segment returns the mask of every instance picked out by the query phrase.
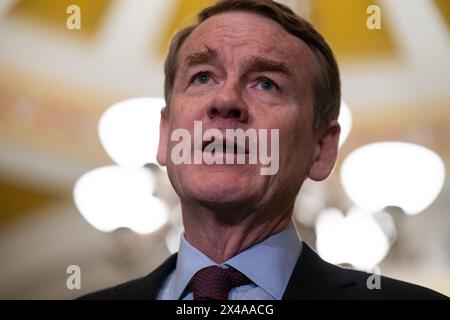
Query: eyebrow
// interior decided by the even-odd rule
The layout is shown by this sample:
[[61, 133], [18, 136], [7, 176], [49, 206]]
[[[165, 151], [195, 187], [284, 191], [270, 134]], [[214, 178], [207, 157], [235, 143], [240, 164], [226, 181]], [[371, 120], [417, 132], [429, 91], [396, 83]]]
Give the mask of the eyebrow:
[[[277, 72], [282, 73], [286, 75], [290, 75], [291, 73], [287, 65], [283, 62], [277, 61], [263, 57], [259, 56], [254, 56], [246, 62], [246, 66], [245, 70], [249, 71], [258, 72]], [[201, 51], [193, 53], [187, 56], [186, 60], [186, 70], [194, 66], [210, 63], [212, 60], [216, 59], [218, 55], [218, 51], [209, 47], [205, 45], [205, 49]]]
[[283, 62], [281, 62], [262, 57], [257, 56], [253, 56], [246, 64], [246, 70], [256, 72], [277, 72], [282, 73], [286, 75], [290, 75], [291, 73], [289, 70], [288, 66]]
[[190, 54], [186, 59], [186, 67], [189, 68], [198, 65], [206, 64], [215, 59], [218, 55], [217, 51], [208, 47], [209, 46], [205, 46], [205, 49], [201, 51]]

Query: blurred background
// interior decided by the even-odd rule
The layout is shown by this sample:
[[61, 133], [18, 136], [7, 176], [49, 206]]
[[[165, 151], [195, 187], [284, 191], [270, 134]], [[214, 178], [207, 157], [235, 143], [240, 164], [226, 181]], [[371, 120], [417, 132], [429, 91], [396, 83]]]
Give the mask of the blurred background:
[[[143, 162], [121, 163], [120, 155], [131, 156], [133, 151], [109, 143], [120, 140], [137, 152], [157, 139], [158, 110], [163, 96], [163, 64], [169, 38], [178, 27], [192, 21], [193, 14], [214, 1], [198, 0], [143, 1], [137, 0], [1, 0], [0, 8], [0, 299], [69, 299], [149, 273], [176, 249], [182, 227], [178, 203], [164, 170], [143, 157]], [[341, 69], [344, 100], [352, 112], [343, 119], [350, 133], [341, 148], [337, 166], [325, 183], [306, 182], [300, 193], [295, 210], [295, 220], [303, 240], [318, 250], [324, 259], [348, 267], [369, 271], [377, 268], [384, 275], [419, 284], [450, 296], [450, 139], [450, 2], [446, 0], [341, 0], [280, 0], [312, 22], [324, 35], [335, 52]], [[123, 104], [105, 121], [102, 141], [99, 136], [99, 121], [106, 110], [117, 102], [137, 97], [148, 97], [127, 105], [148, 120], [134, 126], [137, 117], [127, 117]], [[81, 289], [71, 289], [67, 285], [71, 265], [79, 266], [81, 273]], [[149, 132], [148, 139], [133, 141], [133, 131], [138, 139]], [[116, 128], [113, 138], [107, 128]]]

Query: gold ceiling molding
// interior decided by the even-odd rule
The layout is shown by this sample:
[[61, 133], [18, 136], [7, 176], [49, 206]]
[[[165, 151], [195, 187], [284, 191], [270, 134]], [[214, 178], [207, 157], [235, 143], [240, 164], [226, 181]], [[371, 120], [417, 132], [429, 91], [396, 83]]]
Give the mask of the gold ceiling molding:
[[62, 78], [50, 72], [41, 72], [33, 70], [17, 65], [10, 65], [2, 64], [0, 60], [0, 90], [12, 92], [17, 95], [38, 97], [42, 100], [54, 101], [60, 103], [60, 108], [72, 109], [77, 112], [82, 112], [98, 118], [104, 110], [112, 104], [116, 102], [129, 97], [130, 93], [126, 90], [119, 90], [103, 86], [93, 86], [75, 78], [67, 77]]
[[[329, 43], [339, 60], [356, 59], [362, 60], [378, 58], [395, 57], [395, 48], [390, 35], [389, 24], [383, 12], [382, 6], [374, 0], [347, 0], [343, 1], [329, 0], [315, 0], [310, 2], [311, 21], [325, 37]], [[369, 30], [366, 25], [367, 18], [371, 15], [366, 12], [368, 7], [375, 4], [381, 6], [381, 29]]]
[[450, 161], [450, 132], [449, 128], [450, 118], [450, 95], [449, 97], [438, 99], [430, 99], [426, 101], [417, 101], [413, 103], [401, 105], [397, 104], [380, 108], [377, 106], [366, 106], [352, 109], [353, 117], [353, 123], [352, 130], [346, 142], [343, 146], [341, 151], [340, 160], [344, 159], [346, 154], [358, 147], [369, 143], [390, 140], [403, 141], [415, 143], [422, 145], [435, 151], [446, 161]]
[[441, 124], [449, 123], [450, 119], [450, 94], [445, 97], [430, 97], [427, 99], [419, 100], [412, 102], [385, 104], [381, 108], [378, 104], [369, 102], [364, 105], [352, 107], [352, 112], [356, 113], [360, 116], [359, 123], [364, 122], [363, 126], [364, 126], [372, 122], [377, 122], [379, 118], [384, 118], [397, 127], [407, 127], [411, 124], [401, 120], [399, 124], [399, 119], [412, 119], [420, 123], [426, 122], [433, 123], [443, 123]]
[[111, 94], [102, 96], [79, 88], [75, 88], [49, 79], [17, 71], [13, 72], [4, 68], [0, 68], [0, 135], [3, 140], [46, 153], [51, 154], [53, 153], [75, 159], [109, 160], [101, 147], [97, 134], [97, 124], [101, 114], [110, 105], [116, 101], [116, 97]]
[[450, 1], [448, 0], [435, 0], [436, 5], [441, 14], [445, 21], [447, 25], [448, 30], [450, 31]]
[[11, 184], [11, 183], [0, 180], [0, 228], [3, 228], [5, 224], [18, 218], [29, 214], [36, 211], [36, 208], [46, 206], [50, 204], [55, 203], [61, 199], [61, 196], [54, 195], [21, 186]]
[[[59, 32], [63, 32], [72, 36], [77, 35], [87, 38], [92, 37], [97, 30], [108, 8], [113, 4], [113, 0], [30, 0], [18, 0], [9, 13], [9, 18], [21, 18], [33, 21], [49, 27], [53, 30]], [[66, 9], [72, 5], [76, 5], [80, 8], [81, 16], [81, 29], [76, 31], [67, 29], [66, 25], [66, 21], [70, 14], [66, 13]]]

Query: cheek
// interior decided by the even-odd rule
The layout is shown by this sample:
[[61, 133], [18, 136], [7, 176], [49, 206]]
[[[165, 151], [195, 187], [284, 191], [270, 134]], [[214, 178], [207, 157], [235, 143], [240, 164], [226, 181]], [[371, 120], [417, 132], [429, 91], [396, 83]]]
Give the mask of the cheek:
[[285, 124], [280, 127], [280, 157], [284, 158], [279, 160], [282, 163], [290, 168], [295, 167], [299, 169], [307, 167], [310, 162], [314, 149], [314, 142], [312, 128], [312, 121], [308, 115], [298, 113], [291, 115], [285, 119]]
[[191, 127], [194, 120], [201, 120], [205, 112], [205, 107], [209, 99], [206, 95], [204, 96], [181, 96], [174, 99], [172, 104], [173, 118], [173, 123], [174, 127]]
[[269, 111], [263, 118], [270, 119], [270, 127], [273, 128], [279, 129], [280, 135], [280, 141], [287, 142], [291, 140], [297, 140], [303, 135], [301, 131], [306, 131], [306, 125], [307, 121], [306, 116], [301, 113], [298, 109], [299, 107], [295, 105], [284, 105], [284, 106], [269, 109], [270, 113]]

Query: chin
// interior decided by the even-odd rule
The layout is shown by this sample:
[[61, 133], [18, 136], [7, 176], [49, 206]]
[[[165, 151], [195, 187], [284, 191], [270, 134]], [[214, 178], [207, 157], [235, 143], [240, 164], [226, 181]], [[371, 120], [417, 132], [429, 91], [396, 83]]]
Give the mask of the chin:
[[248, 203], [257, 196], [259, 190], [262, 186], [258, 178], [253, 177], [237, 170], [213, 170], [205, 171], [201, 170], [192, 174], [189, 180], [191, 183], [187, 182], [184, 187], [189, 189], [190, 197], [206, 204], [228, 207], [243, 205]]

